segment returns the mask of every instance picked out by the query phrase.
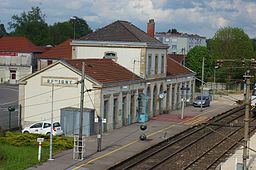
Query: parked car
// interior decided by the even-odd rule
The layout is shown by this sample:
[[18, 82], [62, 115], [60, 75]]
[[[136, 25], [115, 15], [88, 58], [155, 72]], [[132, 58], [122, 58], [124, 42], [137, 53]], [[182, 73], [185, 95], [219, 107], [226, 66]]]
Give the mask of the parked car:
[[[29, 126], [24, 128], [22, 131], [22, 133], [31, 133], [40, 134], [49, 135], [51, 130], [51, 123], [49, 122], [39, 122], [35, 123]], [[53, 125], [53, 135], [62, 135], [63, 133], [63, 129], [62, 131], [61, 126], [59, 122], [54, 122]]]
[[194, 103], [193, 101], [193, 106], [196, 107], [201, 107], [201, 103], [202, 101], [202, 106], [205, 107], [210, 106], [210, 98], [207, 96], [202, 96], [202, 100], [201, 101], [201, 96], [197, 96], [195, 99]]

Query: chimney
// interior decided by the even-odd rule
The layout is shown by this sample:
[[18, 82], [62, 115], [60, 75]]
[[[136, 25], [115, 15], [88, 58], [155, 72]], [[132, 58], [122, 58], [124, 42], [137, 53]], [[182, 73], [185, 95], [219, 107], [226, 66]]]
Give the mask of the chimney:
[[155, 28], [155, 26], [154, 19], [150, 19], [148, 23], [147, 24], [147, 34], [152, 37], [154, 38]]

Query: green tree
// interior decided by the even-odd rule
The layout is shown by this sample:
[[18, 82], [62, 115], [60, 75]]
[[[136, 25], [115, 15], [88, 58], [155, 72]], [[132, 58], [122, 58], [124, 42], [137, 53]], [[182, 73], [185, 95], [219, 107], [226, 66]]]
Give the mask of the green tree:
[[81, 18], [77, 17], [73, 17], [73, 19], [68, 20], [70, 21], [60, 22], [56, 23], [49, 27], [50, 43], [52, 43], [54, 45], [58, 44], [64, 41], [69, 38], [74, 38], [74, 30], [75, 32], [75, 39], [79, 39], [81, 37], [86, 35], [91, 32], [92, 32], [91, 28], [90, 28], [85, 20]]
[[73, 28], [71, 23], [67, 21], [66, 22], [62, 22], [54, 23], [53, 25], [49, 26], [49, 36], [50, 34], [49, 44], [56, 45], [64, 41], [69, 38], [72, 38], [73, 34]]
[[177, 29], [173, 28], [171, 29], [170, 30], [169, 28], [168, 33], [178, 33]]
[[75, 37], [76, 39], [84, 36], [87, 35], [87, 34], [92, 32], [92, 30], [87, 23], [83, 18], [80, 18], [76, 16], [73, 16], [75, 17], [71, 17], [73, 18], [68, 21], [73, 24], [73, 33], [75, 28]]
[[253, 46], [252, 42], [248, 36], [243, 30], [239, 28], [225, 27], [226, 28], [221, 28], [216, 32], [214, 36], [209, 42], [208, 47], [211, 55], [212, 55], [217, 59], [235, 59], [252, 58], [253, 56]]
[[212, 77], [213, 69], [213, 60], [211, 56], [209, 54], [207, 47], [201, 46], [196, 46], [190, 50], [187, 55], [186, 60], [186, 66], [192, 70], [196, 72], [198, 78], [199, 76], [201, 80], [202, 70], [202, 66], [203, 58], [204, 56], [204, 81], [208, 81], [207, 80], [211, 75]]
[[0, 22], [0, 37], [6, 35], [7, 35], [7, 34], [4, 24], [1, 24]]
[[25, 36], [33, 42], [34, 44], [39, 45], [46, 45], [48, 41], [48, 25], [45, 21], [45, 15], [43, 14], [42, 13], [40, 8], [38, 7], [32, 7], [31, 10], [26, 13], [25, 11], [20, 14], [20, 16], [18, 15], [13, 15], [10, 22], [8, 23], [10, 28], [14, 30], [11, 34], [12, 35]]

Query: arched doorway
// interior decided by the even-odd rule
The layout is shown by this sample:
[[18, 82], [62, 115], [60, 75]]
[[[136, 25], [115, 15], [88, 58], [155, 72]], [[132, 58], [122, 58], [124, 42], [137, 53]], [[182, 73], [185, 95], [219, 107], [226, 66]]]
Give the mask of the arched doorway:
[[153, 91], [153, 108], [152, 106], [153, 110], [152, 108], [153, 114], [153, 116], [155, 116], [157, 111], [156, 109], [157, 107], [157, 97], [158, 99], [157, 92], [157, 87], [155, 84]]
[[150, 112], [151, 104], [151, 93], [150, 86], [148, 86], [147, 89], [146, 94], [148, 98], [146, 106], [146, 114], [148, 114], [149, 118], [151, 116]]
[[[159, 101], [159, 114], [162, 114], [163, 112], [163, 104], [164, 98], [160, 98]], [[158, 93], [163, 94], [163, 85], [161, 84], [160, 88], [160, 92]]]

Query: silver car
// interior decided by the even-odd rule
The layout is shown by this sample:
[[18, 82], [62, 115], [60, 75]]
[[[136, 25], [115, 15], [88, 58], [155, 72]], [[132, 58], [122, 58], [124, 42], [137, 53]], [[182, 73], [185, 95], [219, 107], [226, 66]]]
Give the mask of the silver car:
[[204, 107], [210, 106], [210, 98], [207, 96], [202, 96], [202, 98], [201, 100], [201, 96], [197, 96], [195, 99], [194, 103], [193, 101], [193, 106], [196, 107], [201, 107], [201, 104], [203, 108]]

